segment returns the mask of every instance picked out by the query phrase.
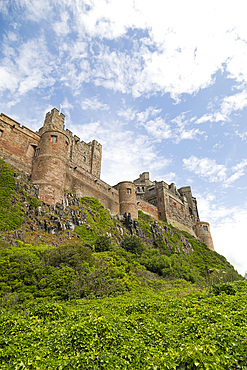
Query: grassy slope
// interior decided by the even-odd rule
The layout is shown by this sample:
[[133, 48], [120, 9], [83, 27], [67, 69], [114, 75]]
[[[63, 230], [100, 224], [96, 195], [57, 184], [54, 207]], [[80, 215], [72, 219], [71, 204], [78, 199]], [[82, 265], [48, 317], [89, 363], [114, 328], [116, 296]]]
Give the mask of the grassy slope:
[[194, 291], [184, 284], [175, 283], [168, 285], [166, 291], [157, 293], [144, 289], [138, 293], [129, 293], [119, 297], [88, 300], [84, 299], [67, 302], [57, 302], [38, 300], [19, 305], [16, 309], [2, 309], [0, 324], [0, 353], [1, 369], [108, 369], [231, 369], [246, 369], [247, 363], [247, 323], [246, 319], [247, 283], [244, 281], [225, 284], [220, 291], [207, 294]]

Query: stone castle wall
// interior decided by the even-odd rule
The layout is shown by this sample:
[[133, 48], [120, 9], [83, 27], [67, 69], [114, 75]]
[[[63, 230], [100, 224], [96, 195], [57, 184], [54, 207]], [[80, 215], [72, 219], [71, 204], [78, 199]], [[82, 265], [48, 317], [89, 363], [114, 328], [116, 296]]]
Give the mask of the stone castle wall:
[[38, 145], [40, 138], [40, 136], [24, 126], [22, 126], [17, 122], [11, 118], [1, 113], [0, 118], [0, 136], [1, 158], [5, 160], [8, 163], [18, 168], [26, 173], [30, 175], [32, 170], [32, 163], [35, 150]]
[[204, 222], [200, 222], [196, 200], [192, 195], [190, 186], [186, 187], [177, 190], [175, 184], [168, 185], [163, 181], [158, 182], [149, 180], [149, 173], [145, 172], [134, 182], [124, 181], [112, 187], [100, 179], [102, 147], [96, 140], [86, 143], [82, 141], [69, 130], [64, 127], [65, 116], [55, 108], [46, 114], [43, 127], [36, 133], [3, 114], [0, 115], [0, 157], [13, 166], [31, 176], [32, 182], [38, 186], [40, 199], [49, 204], [54, 205], [64, 202], [64, 189], [70, 191], [81, 197], [86, 196], [95, 197], [114, 215], [131, 214], [132, 219], [138, 219], [138, 209], [158, 220], [163, 220], [174, 226], [191, 233], [207, 244], [210, 249], [214, 249], [209, 224]]
[[137, 206], [139, 211], [140, 210], [145, 213], [158, 220], [159, 219], [159, 215], [158, 208], [155, 206], [147, 202], [142, 199], [138, 199], [137, 202]]
[[67, 168], [66, 174], [65, 187], [74, 193], [81, 197], [86, 196], [94, 197], [98, 199], [113, 215], [117, 215], [119, 212], [119, 194], [117, 190], [112, 187], [101, 180], [97, 178], [83, 169], [77, 169]]

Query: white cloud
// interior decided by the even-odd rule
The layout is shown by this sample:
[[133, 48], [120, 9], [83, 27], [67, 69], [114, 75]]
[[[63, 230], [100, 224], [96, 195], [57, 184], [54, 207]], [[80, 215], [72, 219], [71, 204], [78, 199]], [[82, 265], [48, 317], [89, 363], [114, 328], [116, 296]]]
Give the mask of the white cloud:
[[90, 109], [91, 110], [109, 110], [109, 106], [108, 105], [103, 103], [99, 101], [98, 97], [94, 97], [92, 98], [88, 98], [84, 99], [81, 103], [81, 108], [84, 110]]
[[231, 96], [225, 97], [222, 103], [221, 108], [221, 113], [225, 116], [229, 116], [233, 111], [237, 111], [242, 110], [247, 106], [247, 90], [243, 90], [242, 92]]
[[155, 179], [157, 181], [163, 181], [167, 183], [168, 184], [173, 183], [177, 183], [178, 176], [174, 172], [170, 172], [168, 173], [164, 173], [166, 174], [156, 176]]
[[141, 122], [138, 124], [146, 128], [147, 133], [155, 138], [159, 141], [167, 139], [172, 139], [176, 143], [178, 143], [182, 140], [188, 140], [197, 139], [199, 135], [204, 135], [205, 131], [201, 131], [197, 128], [190, 128], [193, 123], [194, 118], [190, 119], [186, 119], [184, 113], [171, 120], [168, 124], [162, 117], [158, 116], [151, 120], [147, 120], [150, 115], [154, 116], [161, 112], [157, 109], [149, 110], [148, 108], [146, 111], [142, 112], [137, 115], [139, 121]]
[[103, 86], [108, 89], [115, 91], [119, 91], [123, 93], [130, 93], [132, 92], [134, 96], [140, 96], [139, 92], [135, 88], [135, 82], [139, 77], [141, 72], [142, 56], [139, 50], [128, 50], [128, 52], [115, 51], [111, 51], [108, 46], [98, 45], [98, 52], [94, 56], [95, 63], [93, 68], [91, 72], [91, 76], [93, 83], [97, 86]]
[[61, 21], [55, 22], [53, 26], [55, 33], [56, 31], [57, 36], [63, 36], [67, 35], [70, 31], [70, 28], [68, 24], [69, 17], [69, 13], [68, 12], [65, 12], [61, 13]]
[[183, 159], [183, 162], [186, 169], [194, 173], [199, 176], [205, 178], [210, 182], [214, 182], [223, 181], [226, 179], [226, 174], [227, 170], [225, 166], [223, 165], [218, 165], [214, 159], [204, 158], [200, 159], [194, 156], [191, 156], [191, 157], [187, 159]]
[[160, 112], [161, 114], [161, 109], [158, 109], [154, 107], [150, 106], [143, 111], [142, 112], [138, 112], [136, 116], [137, 116], [137, 121], [138, 121], [143, 124], [144, 123], [148, 121], [151, 117], [156, 117]]
[[228, 96], [225, 97], [221, 99], [220, 106], [219, 108], [215, 108], [212, 103], [211, 105], [210, 103], [209, 109], [213, 112], [205, 114], [196, 120], [197, 125], [198, 124], [206, 122], [222, 122], [229, 121], [232, 113], [241, 111], [247, 107], [247, 90], [245, 89], [239, 93]]
[[54, 67], [52, 62], [51, 62], [49, 53], [46, 47], [45, 41], [43, 37], [37, 39], [28, 41], [25, 43], [21, 43], [18, 49], [13, 54], [13, 49], [5, 48], [5, 57], [1, 60], [0, 73], [0, 91], [8, 90], [19, 95], [25, 95], [27, 92], [36, 88], [41, 88], [53, 85], [55, 81], [51, 75]]
[[238, 171], [243, 169], [243, 168], [247, 166], [247, 159], [243, 159], [242, 161], [235, 166], [233, 167], [233, 171], [234, 170]]
[[220, 111], [216, 111], [210, 114], [205, 114], [198, 119], [197, 119], [195, 123], [200, 124], [206, 122], [223, 122], [229, 120], [229, 118], [225, 115], [223, 115]]
[[53, 1], [51, 0], [41, 0], [43, 1], [37, 0], [13, 0], [13, 1], [10, 6], [16, 7], [16, 10], [19, 11], [19, 14], [22, 14], [33, 21], [38, 21], [42, 18], [48, 19], [50, 13], [51, 14], [52, 14], [53, 8]]
[[152, 135], [155, 138], [159, 140], [172, 138], [173, 136], [172, 130], [171, 127], [161, 118], [159, 117], [154, 120], [149, 120], [151, 121], [146, 122], [144, 126], [148, 134]]
[[[96, 0], [85, 1], [73, 0], [56, 2], [52, 0], [15, 0], [14, 4], [27, 18], [37, 22], [44, 18], [49, 20], [58, 39], [53, 56], [54, 58], [58, 49], [66, 57], [66, 47], [68, 60], [62, 62], [57, 72], [60, 73], [60, 81], [71, 87], [77, 93], [84, 82], [93, 81], [96, 86], [101, 86], [124, 93], [132, 93], [135, 98], [143, 94], [153, 94], [157, 92], [170, 93], [173, 98], [178, 100], [182, 93], [192, 94], [214, 83], [214, 76], [217, 71], [225, 69], [230, 77], [240, 83], [247, 82], [247, 65], [241, 61], [246, 60], [247, 52], [247, 38], [245, 14], [245, 2], [240, 0], [237, 6], [229, 1], [216, 1], [199, 2], [194, 0], [166, 2], [162, 0], [126, 0], [122, 2], [110, 0]], [[232, 109], [242, 109], [246, 104], [246, 99], [243, 91], [242, 96], [236, 97], [237, 102], [226, 98], [222, 106], [222, 117], [218, 116], [210, 119], [219, 120]], [[81, 61], [79, 65], [77, 56], [73, 57], [73, 48], [77, 42], [82, 44], [82, 40], [87, 41], [94, 59]], [[113, 47], [106, 46], [105, 39], [120, 41], [121, 38], [127, 41], [132, 40], [132, 47], [120, 47], [117, 52]], [[21, 92], [35, 87], [36, 76], [29, 77], [29, 81], [23, 84]], [[131, 31], [143, 31], [141, 35], [133, 37], [127, 32]], [[73, 42], [66, 40], [69, 32], [73, 32]], [[96, 52], [95, 47], [96, 43], [102, 48]], [[3, 9], [6, 13], [6, 5], [1, 5]], [[22, 77], [18, 76], [17, 85]], [[84, 57], [90, 57], [86, 51]]]
[[247, 139], [247, 131], [241, 132], [237, 131], [236, 134], [244, 141], [246, 141]]
[[136, 111], [129, 107], [129, 108], [122, 109], [117, 112], [117, 115], [122, 118], [126, 120], [127, 121], [133, 121], [136, 117]]
[[183, 159], [184, 168], [195, 174], [200, 177], [205, 179], [209, 182], [222, 182], [223, 187], [228, 187], [241, 177], [245, 175], [244, 169], [247, 165], [247, 160], [245, 159], [236, 165], [231, 168], [227, 168], [227, 167], [221, 164], [217, 164], [215, 159], [205, 158], [198, 158], [195, 156], [191, 156], [191, 157]]

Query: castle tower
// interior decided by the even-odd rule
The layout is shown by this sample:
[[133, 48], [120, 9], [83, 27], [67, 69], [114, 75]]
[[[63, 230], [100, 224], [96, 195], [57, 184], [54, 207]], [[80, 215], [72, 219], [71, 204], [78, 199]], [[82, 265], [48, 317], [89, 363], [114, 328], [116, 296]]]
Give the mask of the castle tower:
[[210, 226], [209, 223], [205, 222], [197, 222], [196, 227], [196, 233], [197, 235], [199, 240], [207, 244], [208, 248], [212, 250], [214, 250], [214, 246], [210, 230]]
[[95, 140], [93, 140], [91, 146], [91, 173], [98, 178], [100, 178], [101, 168], [101, 163], [102, 149], [102, 145]]
[[130, 213], [132, 217], [132, 219], [138, 218], [138, 212], [136, 194], [136, 188], [134, 183], [129, 181], [125, 181], [117, 184], [115, 187], [119, 192], [119, 196], [120, 214], [123, 215], [126, 211], [126, 213]]
[[195, 222], [199, 222], [199, 216], [197, 207], [197, 203], [196, 198], [192, 196], [192, 194], [190, 186], [186, 186], [179, 189], [178, 190], [181, 195], [181, 196], [185, 196], [187, 200], [189, 207], [190, 212], [193, 217], [195, 221]]
[[34, 157], [31, 178], [33, 183], [39, 185], [39, 193], [40, 199], [47, 203], [55, 205], [57, 202], [61, 203], [63, 199], [66, 171], [66, 164], [69, 154], [70, 140], [70, 136], [64, 129], [64, 122], [65, 116], [56, 109], [55, 108], [46, 114], [46, 116], [43, 127], [39, 131], [41, 138]]

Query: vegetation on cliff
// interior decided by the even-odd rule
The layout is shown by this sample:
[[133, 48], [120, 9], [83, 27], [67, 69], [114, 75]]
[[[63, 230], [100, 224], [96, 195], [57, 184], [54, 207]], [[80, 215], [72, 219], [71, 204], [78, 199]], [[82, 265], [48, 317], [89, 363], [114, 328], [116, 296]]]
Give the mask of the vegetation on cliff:
[[124, 219], [113, 218], [97, 200], [89, 197], [79, 198], [73, 194], [67, 194], [67, 206], [52, 207], [40, 202], [35, 196], [35, 191], [30, 184], [28, 178], [19, 173], [14, 174], [1, 160], [0, 185], [0, 297], [0, 361], [2, 369], [172, 369], [247, 369], [246, 339], [247, 327], [246, 316], [247, 283], [224, 258], [190, 235], [162, 222], [158, 222], [141, 212], [134, 228]]
[[23, 213], [21, 209], [20, 205], [11, 199], [11, 195], [14, 194], [15, 188], [15, 181], [13, 173], [4, 161], [0, 158], [0, 230], [11, 230], [19, 227], [23, 221]]

